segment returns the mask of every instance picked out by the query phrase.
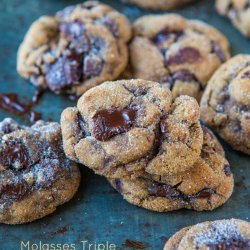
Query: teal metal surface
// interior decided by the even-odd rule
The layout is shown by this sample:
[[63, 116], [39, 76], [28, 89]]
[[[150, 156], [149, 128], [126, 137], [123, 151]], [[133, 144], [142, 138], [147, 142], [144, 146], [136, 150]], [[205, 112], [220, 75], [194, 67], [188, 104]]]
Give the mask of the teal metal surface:
[[[82, 241], [87, 241], [91, 244], [104, 243], [115, 244], [117, 249], [129, 249], [125, 240], [140, 241], [138, 247], [133, 249], [162, 249], [165, 241], [178, 230], [189, 225], [208, 220], [227, 218], [239, 218], [250, 221], [250, 158], [234, 151], [227, 145], [223, 143], [229, 161], [235, 177], [235, 188], [232, 196], [225, 205], [211, 212], [197, 212], [185, 210], [162, 214], [145, 210], [127, 203], [117, 192], [113, 190], [104, 178], [93, 174], [93, 172], [82, 166], [82, 184], [76, 196], [68, 203], [62, 206], [52, 215], [29, 224], [16, 226], [0, 225], [0, 249], [45, 249], [62, 249], [62, 245], [55, 248], [44, 244], [74, 244], [75, 249], [84, 249]], [[31, 99], [35, 88], [26, 81], [19, 77], [16, 71], [16, 55], [17, 49], [31, 23], [40, 16], [44, 14], [52, 14], [68, 5], [78, 3], [74, 0], [1, 0], [0, 5], [0, 92], [12, 92], [19, 93], [23, 100]], [[212, 0], [205, 0], [175, 11], [189, 18], [197, 18], [205, 21], [221, 30], [230, 40], [232, 47], [232, 54], [245, 53], [250, 53], [250, 39], [245, 38], [232, 26], [228, 20], [217, 15], [214, 9], [214, 4]], [[66, 107], [74, 105], [73, 102], [62, 96], [56, 96], [51, 93], [46, 93], [35, 109], [42, 113], [45, 120], [54, 120], [59, 121], [61, 111]], [[109, 1], [104, 1], [124, 13], [132, 21], [142, 15], [150, 13], [150, 11], [142, 10], [134, 6], [122, 4], [117, 0]], [[12, 114], [0, 110], [0, 119], [9, 116], [25, 123], [23, 119]], [[72, 245], [65, 246], [64, 249], [74, 249]], [[110, 244], [109, 247], [98, 249], [112, 249]], [[95, 249], [93, 245], [90, 249]]]

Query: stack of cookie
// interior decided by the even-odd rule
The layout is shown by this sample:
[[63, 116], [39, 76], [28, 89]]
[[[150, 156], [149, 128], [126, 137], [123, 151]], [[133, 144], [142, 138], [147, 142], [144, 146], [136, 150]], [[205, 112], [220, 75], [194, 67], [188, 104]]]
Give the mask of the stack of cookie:
[[170, 90], [158, 83], [142, 80], [124, 80], [115, 82], [106, 82], [86, 92], [79, 100], [76, 107], [63, 110], [61, 121], [64, 149], [67, 156], [74, 161], [82, 163], [92, 169], [98, 174], [105, 176], [109, 181], [129, 202], [148, 209], [162, 212], [185, 208], [197, 210], [211, 210], [223, 204], [231, 195], [233, 188], [233, 177], [228, 163], [224, 156], [224, 152], [220, 144], [211, 131], [199, 123], [200, 111], [197, 101], [193, 98], [184, 95], [174, 99]]

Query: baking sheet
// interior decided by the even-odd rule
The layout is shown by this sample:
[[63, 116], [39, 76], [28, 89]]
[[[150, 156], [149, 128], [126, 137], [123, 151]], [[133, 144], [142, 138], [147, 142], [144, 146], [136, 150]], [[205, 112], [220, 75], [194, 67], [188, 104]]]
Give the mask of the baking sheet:
[[[76, 196], [68, 203], [58, 208], [57, 212], [47, 217], [29, 224], [16, 226], [0, 225], [0, 249], [31, 249], [32, 243], [36, 249], [48, 249], [46, 245], [41, 248], [42, 244], [74, 244], [76, 249], [84, 249], [81, 241], [87, 241], [91, 244], [98, 243], [115, 244], [117, 249], [131, 249], [133, 244], [138, 245], [133, 249], [162, 249], [166, 239], [183, 227], [203, 221], [227, 218], [239, 218], [250, 221], [250, 162], [250, 158], [233, 150], [227, 145], [223, 143], [229, 161], [235, 177], [235, 188], [232, 196], [225, 205], [211, 212], [199, 212], [183, 210], [163, 214], [149, 211], [132, 205], [123, 200], [122, 196], [112, 189], [104, 178], [93, 174], [93, 172], [82, 166], [82, 183]], [[16, 51], [25, 33], [32, 22], [43, 14], [52, 14], [68, 5], [78, 3], [78, 1], [62, 0], [1, 0], [0, 5], [0, 92], [12, 92], [19, 93], [23, 100], [31, 99], [35, 89], [31, 84], [19, 77], [16, 71]], [[250, 39], [245, 38], [232, 26], [228, 20], [218, 15], [214, 9], [214, 0], [205, 0], [175, 11], [189, 18], [197, 18], [205, 21], [221, 30], [230, 40], [232, 47], [232, 54], [245, 53], [250, 53]], [[65, 97], [55, 95], [51, 93], [46, 93], [35, 110], [42, 112], [44, 120], [54, 120], [59, 121], [61, 111], [66, 107], [74, 105], [74, 102]], [[122, 12], [132, 21], [140, 16], [150, 13], [150, 11], [142, 10], [134, 6], [123, 4], [116, 0], [107, 0], [103, 2], [111, 5]], [[10, 116], [26, 124], [26, 120], [9, 113], [0, 110], [0, 119]]]

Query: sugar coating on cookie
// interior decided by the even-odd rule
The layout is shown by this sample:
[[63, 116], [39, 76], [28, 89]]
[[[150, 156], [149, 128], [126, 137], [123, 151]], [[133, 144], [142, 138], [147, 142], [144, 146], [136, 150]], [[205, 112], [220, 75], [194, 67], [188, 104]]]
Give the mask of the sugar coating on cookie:
[[54, 212], [58, 206], [70, 200], [77, 191], [80, 181], [80, 173], [77, 164], [67, 159], [63, 151], [60, 125], [57, 123], [38, 121], [32, 127], [21, 126], [10, 118], [5, 118], [0, 124], [0, 223], [15, 224], [30, 222], [43, 217]]
[[180, 7], [188, 3], [196, 1], [194, 0], [170, 0], [172, 1], [166, 0], [121, 0], [127, 3], [137, 4], [139, 6], [143, 8], [154, 9], [165, 10], [169, 10], [175, 8]]
[[236, 28], [237, 28], [246, 36], [250, 36], [250, 1], [248, 0], [216, 0], [216, 8], [218, 12], [222, 15], [227, 17], [232, 21]]
[[112, 186], [119, 192], [120, 192], [127, 201], [135, 205], [143, 207], [147, 209], [159, 212], [166, 212], [185, 208], [199, 211], [212, 210], [220, 206], [226, 202], [232, 194], [234, 183], [229, 163], [225, 158], [223, 150], [219, 142], [210, 130], [204, 127], [203, 128], [203, 132], [204, 140], [202, 150], [199, 158], [193, 165], [191, 169], [183, 173], [174, 175], [169, 174], [160, 176], [154, 175], [149, 175], [145, 173], [138, 177], [127, 177], [109, 179]]
[[33, 23], [19, 48], [17, 64], [17, 69], [20, 75], [30, 80], [37, 87], [47, 88], [56, 93], [62, 93], [73, 94], [79, 96], [90, 88], [99, 84], [106, 80], [112, 80], [118, 77], [126, 67], [128, 59], [127, 43], [131, 36], [131, 28], [128, 20], [123, 15], [106, 5], [94, 1], [90, 1], [77, 5], [67, 7], [61, 11], [57, 12], [55, 16], [43, 16]]
[[141, 162], [144, 162], [144, 167], [148, 173], [156, 174], [175, 173], [182, 172], [190, 168], [199, 156], [202, 145], [202, 130], [199, 121], [199, 107], [195, 99], [188, 96], [182, 96], [173, 101], [171, 91], [164, 88], [158, 83], [142, 80], [122, 80], [113, 82], [106, 82], [86, 92], [79, 100], [76, 107], [65, 109], [62, 114], [61, 119], [62, 132], [65, 152], [68, 157], [85, 165], [92, 169], [97, 173], [108, 177], [112, 177], [122, 175], [125, 169], [124, 165], [130, 168], [132, 172], [141, 170]]
[[223, 65], [220, 68], [211, 79], [205, 91], [201, 101], [201, 119], [209, 126], [216, 130], [220, 136], [232, 146], [236, 150], [242, 151], [247, 154], [250, 154], [250, 55], [238, 55], [233, 58]]
[[131, 74], [136, 78], [140, 78], [159, 82], [165, 87], [170, 88], [175, 97], [184, 94], [194, 97], [199, 100], [203, 91], [206, 86], [208, 81], [212, 75], [218, 68], [218, 67], [230, 57], [229, 44], [223, 34], [211, 26], [203, 22], [196, 20], [188, 20], [176, 14], [167, 14], [163, 15], [152, 15], [144, 16], [136, 20], [133, 26], [135, 34], [130, 46], [130, 54]]
[[181, 230], [169, 239], [164, 248], [164, 250], [173, 250], [196, 249], [250, 249], [250, 224], [249, 222], [237, 219], [229, 219], [226, 220], [209, 221], [197, 224]]

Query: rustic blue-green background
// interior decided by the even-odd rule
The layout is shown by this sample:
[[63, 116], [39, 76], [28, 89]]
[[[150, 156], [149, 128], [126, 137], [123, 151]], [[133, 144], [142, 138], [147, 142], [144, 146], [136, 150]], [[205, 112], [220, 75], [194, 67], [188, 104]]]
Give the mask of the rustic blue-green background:
[[[250, 158], [231, 150], [227, 145], [223, 143], [235, 177], [235, 187], [233, 195], [225, 205], [211, 212], [197, 212], [184, 210], [162, 214], [146, 210], [129, 204], [116, 192], [112, 189], [104, 178], [94, 175], [92, 171], [82, 167], [82, 184], [75, 198], [67, 204], [62, 206], [52, 215], [29, 224], [16, 226], [0, 225], [0, 249], [20, 249], [20, 241], [35, 243], [73, 243], [77, 245], [77, 249], [81, 249], [79, 242], [83, 240], [88, 240], [92, 243], [96, 242], [100, 243], [108, 241], [117, 245], [119, 249], [128, 249], [123, 245], [127, 239], [140, 241], [147, 244], [147, 249], [162, 249], [166, 239], [183, 227], [207, 220], [212, 220], [232, 217], [250, 220]], [[77, 3], [79, 1], [71, 0], [0, 0], [0, 92], [15, 92], [20, 94], [24, 100], [31, 99], [34, 89], [28, 82], [20, 78], [16, 71], [16, 54], [18, 46], [31, 23], [40, 16], [46, 14], [52, 14], [68, 5]], [[232, 46], [232, 54], [243, 53], [250, 53], [250, 40], [245, 38], [235, 29], [231, 25], [229, 21], [217, 15], [214, 9], [214, 2], [210, 0], [205, 0], [175, 11], [189, 18], [197, 18], [205, 21], [217, 27], [229, 38]], [[61, 111], [66, 107], [74, 105], [74, 102], [69, 101], [66, 97], [58, 96], [49, 93], [44, 95], [36, 109], [43, 114], [44, 120], [54, 120], [59, 121]], [[104, 1], [124, 13], [131, 21], [142, 15], [150, 12], [131, 6], [122, 4], [117, 0]], [[9, 116], [16, 117], [10, 113], [6, 113], [0, 110], [0, 119]]]

